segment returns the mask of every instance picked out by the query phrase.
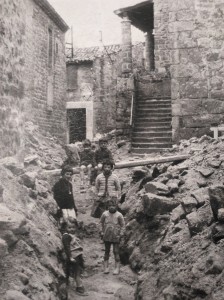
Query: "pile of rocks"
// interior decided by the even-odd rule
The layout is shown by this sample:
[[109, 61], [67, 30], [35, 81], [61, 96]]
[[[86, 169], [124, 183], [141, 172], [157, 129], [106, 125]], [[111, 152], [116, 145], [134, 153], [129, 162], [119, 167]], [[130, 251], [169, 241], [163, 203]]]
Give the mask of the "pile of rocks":
[[221, 300], [223, 292], [223, 280], [224, 260], [223, 256], [224, 232], [223, 214], [224, 210], [224, 156], [223, 152], [224, 144], [223, 139], [215, 140], [204, 135], [201, 139], [193, 138], [188, 141], [182, 141], [179, 146], [174, 147], [175, 152], [190, 154], [190, 159], [178, 164], [156, 165], [160, 173], [154, 178], [148, 176], [148, 180], [143, 185], [144, 178], [132, 185], [131, 189], [126, 193], [125, 201], [121, 204], [121, 209], [124, 213], [127, 221], [126, 232], [122, 244], [122, 258], [129, 256], [129, 262], [133, 269], [141, 274], [139, 278], [136, 295], [137, 299], [148, 299], [152, 300], [165, 299], [173, 300], [178, 299], [212, 299]]
[[58, 299], [60, 293], [59, 288], [60, 284], [64, 281], [64, 274], [61, 263], [58, 260], [58, 254], [61, 248], [61, 241], [54, 216], [57, 208], [52, 197], [51, 188], [52, 184], [49, 184], [49, 180], [42, 175], [42, 169], [54, 169], [60, 167], [65, 153], [62, 147], [55, 138], [43, 136], [32, 123], [26, 123], [26, 131], [25, 150], [19, 158], [15, 157], [6, 157], [0, 161], [0, 268], [1, 287], [0, 292], [0, 298], [8, 300], [15, 299], [25, 300], [28, 299]]

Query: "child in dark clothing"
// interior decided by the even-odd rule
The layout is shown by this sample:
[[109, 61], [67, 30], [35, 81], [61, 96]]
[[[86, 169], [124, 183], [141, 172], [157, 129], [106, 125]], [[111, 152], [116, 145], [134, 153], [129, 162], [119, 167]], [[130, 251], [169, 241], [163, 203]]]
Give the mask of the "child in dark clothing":
[[98, 148], [95, 152], [95, 160], [97, 165], [96, 168], [97, 169], [100, 171], [102, 170], [103, 162], [107, 160], [108, 160], [114, 163], [113, 157], [111, 151], [107, 148], [108, 146], [108, 140], [105, 138], [101, 138], [99, 141], [99, 150]]
[[69, 282], [69, 277], [73, 277], [76, 283], [76, 293], [83, 296], [87, 296], [88, 295], [85, 291], [85, 289], [82, 282], [81, 275], [83, 271], [84, 267], [83, 250], [82, 246], [80, 244], [79, 239], [75, 236], [76, 228], [76, 223], [72, 223], [68, 221], [68, 222], [64, 223], [61, 229], [62, 233], [62, 243], [66, 258], [66, 270], [67, 286]]
[[115, 261], [115, 269], [113, 273], [114, 275], [118, 275], [120, 270], [119, 271], [120, 265], [119, 248], [119, 244], [121, 236], [122, 235], [124, 230], [125, 224], [123, 216], [120, 212], [117, 211], [117, 206], [116, 201], [110, 200], [108, 206], [108, 210], [103, 213], [101, 217], [100, 222], [102, 228], [101, 235], [103, 239], [105, 245], [104, 266], [104, 273], [107, 274], [109, 273], [109, 263], [110, 249], [112, 244], [113, 246], [113, 250]]
[[87, 171], [89, 183], [90, 183], [91, 175], [92, 168], [95, 167], [95, 155], [94, 151], [91, 150], [91, 142], [87, 139], [82, 142], [84, 150], [80, 153], [80, 168], [81, 186], [85, 185], [84, 184], [84, 173]]
[[68, 166], [67, 166], [62, 169], [61, 174], [62, 177], [55, 184], [52, 189], [54, 198], [59, 208], [62, 212], [62, 218], [65, 220], [69, 218], [74, 219], [76, 219], [77, 211], [77, 209], [75, 203], [73, 194], [73, 190], [71, 182], [71, 180], [73, 172], [72, 168]]

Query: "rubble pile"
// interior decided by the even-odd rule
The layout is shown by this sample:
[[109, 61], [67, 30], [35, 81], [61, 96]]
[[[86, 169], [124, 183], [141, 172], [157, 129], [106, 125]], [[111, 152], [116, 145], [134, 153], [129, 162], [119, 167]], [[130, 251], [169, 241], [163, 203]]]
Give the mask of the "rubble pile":
[[51, 193], [51, 186], [48, 179], [43, 177], [42, 172], [43, 168], [48, 170], [60, 167], [65, 153], [63, 149], [55, 138], [41, 135], [37, 127], [30, 123], [26, 123], [26, 129], [25, 150], [19, 159], [14, 157], [10, 157], [0, 160], [0, 276], [1, 280], [0, 299], [7, 299], [5, 300], [18, 299], [22, 300], [31, 299], [37, 299], [41, 300], [48, 299], [54, 300], [59, 298], [59, 286], [64, 280], [64, 273], [61, 265], [58, 259], [58, 252], [61, 248], [61, 241], [54, 216], [56, 210], [56, 206]]
[[[199, 139], [193, 138], [187, 141], [182, 141], [179, 145], [175, 145], [171, 152], [189, 154], [190, 158], [184, 161], [148, 167], [148, 172], [143, 171], [145, 177], [132, 183], [132, 187], [123, 196], [123, 203], [119, 206], [125, 215], [127, 223], [125, 235], [122, 242], [122, 251], [121, 255], [123, 263], [128, 263], [139, 275], [136, 292], [135, 299], [154, 300], [162, 299], [166, 300], [211, 299], [219, 300], [223, 299], [224, 287], [224, 176], [224, 139], [215, 140], [208, 136], [204, 136]], [[134, 169], [133, 178], [137, 178]], [[158, 172], [153, 172], [156, 167]]]

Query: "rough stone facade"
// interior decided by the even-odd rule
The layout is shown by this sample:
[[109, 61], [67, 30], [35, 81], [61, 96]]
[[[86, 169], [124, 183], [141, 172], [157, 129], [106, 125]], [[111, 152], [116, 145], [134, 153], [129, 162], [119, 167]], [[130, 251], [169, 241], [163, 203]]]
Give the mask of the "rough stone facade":
[[[64, 32], [56, 24], [38, 4], [45, 1], [21, 0], [3, 0], [0, 4], [0, 82], [2, 88], [0, 91], [0, 113], [1, 123], [0, 136], [1, 140], [0, 151], [0, 157], [17, 154], [23, 144], [23, 127], [25, 121], [31, 121], [36, 124], [38, 124], [43, 132], [49, 132], [64, 140], [65, 136], [65, 120], [66, 74], [64, 44]], [[51, 46], [49, 48], [49, 33], [52, 34]], [[51, 50], [51, 55], [51, 67], [49, 64], [49, 54]]]
[[24, 72], [25, 57], [24, 52], [25, 30], [25, 17], [24, 19], [25, 1], [15, 0], [10, 1], [6, 0], [0, 2], [0, 87], [0, 118], [1, 122], [0, 129], [0, 157], [14, 154], [21, 145], [23, 133], [23, 122], [24, 100], [24, 80], [23, 76]]
[[173, 128], [173, 139], [178, 140], [181, 138], [189, 138], [193, 136], [199, 136], [210, 132], [209, 127], [214, 123], [220, 124], [224, 122], [224, 93], [223, 76], [224, 72], [223, 65], [224, 41], [223, 37], [224, 33], [224, 4], [222, 0], [180, 0], [176, 1], [168, 0], [154, 0], [155, 49], [155, 56], [156, 70], [163, 73], [168, 72], [171, 78], [172, 110], [173, 118], [172, 124]]
[[[133, 82], [133, 76], [127, 77], [122, 75], [122, 52], [120, 50], [108, 56], [105, 52], [89, 61], [72, 61], [68, 58], [67, 65], [67, 100], [70, 102], [86, 102], [93, 103], [93, 136], [97, 133], [105, 133], [115, 129], [119, 130], [123, 134], [128, 134], [130, 127], [131, 103], [132, 95], [134, 91]], [[144, 62], [143, 57], [143, 52], [144, 46], [141, 42], [133, 47], [133, 66], [134, 70], [142, 70]]]

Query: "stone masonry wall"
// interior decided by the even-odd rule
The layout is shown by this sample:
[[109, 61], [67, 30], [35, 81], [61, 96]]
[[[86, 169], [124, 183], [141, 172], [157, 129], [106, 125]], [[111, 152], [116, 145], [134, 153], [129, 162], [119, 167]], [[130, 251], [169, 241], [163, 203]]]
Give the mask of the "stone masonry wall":
[[154, 4], [155, 22], [155, 58], [157, 71], [162, 72], [170, 72], [173, 114], [173, 137], [175, 141], [181, 138], [188, 138], [192, 136], [199, 136], [210, 132], [209, 128], [212, 123], [224, 123], [224, 85], [223, 81], [224, 69], [223, 59], [224, 57], [224, 2], [221, 0], [155, 0]]
[[[67, 101], [93, 101], [94, 135], [97, 133], [105, 133], [115, 129], [117, 129], [126, 135], [130, 127], [131, 104], [133, 88], [133, 78], [127, 78], [122, 75], [121, 65], [122, 59], [122, 55], [121, 51], [119, 51], [110, 55], [110, 58], [106, 54], [100, 57], [96, 57], [93, 62], [67, 63], [67, 84], [68, 82], [67, 97]], [[144, 45], [141, 42], [133, 47], [133, 67], [134, 71], [142, 72], [144, 65], [143, 53], [144, 51]], [[77, 79], [73, 81], [71, 77]], [[89, 90], [92, 94], [90, 95]]]
[[[32, 120], [39, 125], [41, 130], [44, 132], [49, 132], [63, 140], [65, 140], [66, 134], [66, 80], [66, 67], [65, 60], [64, 35], [55, 23], [31, 0], [26, 0], [26, 44], [25, 51], [26, 57], [25, 66], [26, 70], [25, 77], [26, 82], [25, 89], [26, 107], [28, 120]], [[48, 33], [49, 27], [52, 31], [53, 35], [53, 63], [51, 73], [53, 80], [53, 105], [49, 107], [47, 100], [47, 90], [49, 77], [48, 56]]]
[[[63, 139], [65, 136], [65, 105], [66, 87], [64, 45], [64, 35], [39, 7], [34, 4], [32, 0], [2, 0], [0, 4], [0, 107], [0, 118], [1, 122], [0, 131], [0, 157], [3, 157], [18, 154], [23, 148], [23, 134], [25, 121], [31, 121], [39, 125], [43, 132], [49, 132]], [[54, 100], [52, 109], [48, 111], [47, 107], [48, 53], [48, 29], [50, 25], [54, 35], [54, 50], [55, 54], [54, 58], [53, 77]]]
[[2, 0], [0, 4], [0, 118], [1, 122], [0, 129], [0, 157], [10, 156], [15, 154], [21, 150], [23, 145], [23, 129], [24, 95], [24, 88], [25, 84], [23, 76], [25, 59], [24, 50], [25, 28], [24, 16], [25, 4], [23, 0]]

